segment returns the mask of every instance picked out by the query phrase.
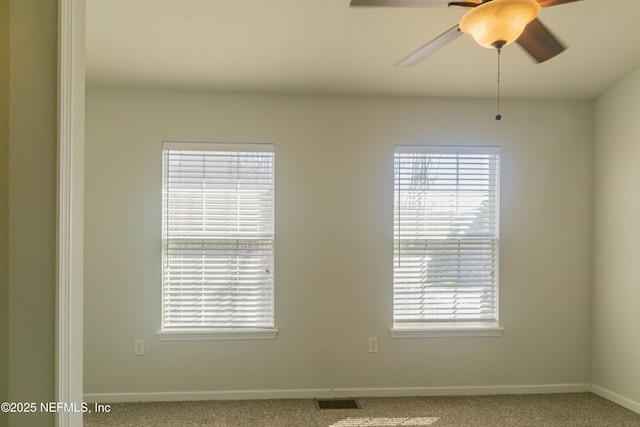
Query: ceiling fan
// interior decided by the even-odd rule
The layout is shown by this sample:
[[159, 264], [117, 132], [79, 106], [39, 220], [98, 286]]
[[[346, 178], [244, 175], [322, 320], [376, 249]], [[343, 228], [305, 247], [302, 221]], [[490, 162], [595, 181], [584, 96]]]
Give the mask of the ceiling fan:
[[429, 7], [435, 8], [444, 7], [459, 7], [470, 9], [456, 25], [418, 49], [395, 65], [402, 67], [414, 65], [464, 33], [470, 34], [480, 45], [489, 48], [496, 48], [499, 52], [501, 48], [516, 41], [536, 62], [540, 63], [548, 60], [565, 50], [565, 46], [543, 25], [537, 17], [541, 8], [572, 2], [579, 0], [486, 0], [464, 1], [429, 0], [351, 0], [350, 6]]

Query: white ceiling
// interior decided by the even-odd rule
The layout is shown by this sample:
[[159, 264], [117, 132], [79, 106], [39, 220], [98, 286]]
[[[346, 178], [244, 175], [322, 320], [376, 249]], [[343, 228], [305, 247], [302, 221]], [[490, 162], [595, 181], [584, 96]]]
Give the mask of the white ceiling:
[[[477, 46], [469, 36], [463, 35], [418, 65], [410, 68], [394, 68], [393, 64], [457, 23], [465, 11], [458, 8], [428, 8], [348, 7], [349, 0], [87, 0], [87, 84], [234, 92], [309, 93], [456, 97], [496, 97], [497, 57], [494, 51]], [[581, 0], [543, 9], [539, 18], [569, 49], [558, 56], [538, 65], [517, 45], [507, 46], [502, 52], [501, 93], [505, 98], [592, 99], [640, 64], [640, 0]]]

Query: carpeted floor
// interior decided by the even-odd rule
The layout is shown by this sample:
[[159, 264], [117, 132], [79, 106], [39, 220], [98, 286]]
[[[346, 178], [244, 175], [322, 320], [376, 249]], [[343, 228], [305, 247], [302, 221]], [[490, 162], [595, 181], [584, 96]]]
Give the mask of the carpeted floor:
[[454, 397], [357, 398], [361, 409], [331, 409], [319, 410], [313, 399], [287, 400], [221, 401], [131, 403], [111, 404], [111, 412], [85, 414], [85, 427], [169, 427], [361, 427], [390, 426], [479, 427], [525, 426], [538, 427], [640, 427], [640, 415], [590, 393], [571, 394], [478, 396]]

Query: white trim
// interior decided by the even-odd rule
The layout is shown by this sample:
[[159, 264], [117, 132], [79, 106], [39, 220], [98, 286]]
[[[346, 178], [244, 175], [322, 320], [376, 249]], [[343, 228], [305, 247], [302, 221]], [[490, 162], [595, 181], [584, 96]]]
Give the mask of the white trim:
[[500, 155], [500, 146], [470, 146], [448, 145], [397, 145], [393, 147], [395, 153], [420, 153], [443, 154], [491, 154]]
[[[56, 401], [80, 404], [83, 400], [83, 195], [84, 155], [84, 101], [85, 69], [84, 56], [85, 0], [58, 0], [58, 70], [59, 74], [58, 89], [58, 192], [56, 282], [56, 342], [55, 395]], [[82, 413], [60, 411], [55, 415], [55, 425], [59, 427], [82, 427]]]
[[84, 401], [90, 403], [113, 403], [132, 402], [171, 401], [224, 400], [296, 399], [354, 397], [396, 397], [419, 396], [455, 396], [478, 395], [521, 394], [546, 394], [591, 392], [591, 384], [576, 383], [574, 384], [562, 384], [483, 386], [439, 387], [381, 388], [341, 388], [307, 389], [255, 390], [168, 392], [130, 393], [88, 393], [84, 395]]
[[352, 396], [359, 397], [395, 397], [418, 396], [459, 396], [482, 395], [502, 395], [537, 394], [578, 393], [587, 392], [591, 391], [590, 384], [586, 383], [576, 383], [574, 384], [551, 384], [529, 385], [505, 385], [483, 386], [467, 386], [433, 387], [391, 388], [371, 389], [367, 388], [333, 389], [340, 397]]
[[639, 414], [640, 414], [640, 403], [615, 393], [609, 390], [594, 384], [592, 384], [592, 392], [597, 395], [611, 401], [628, 409]]
[[159, 330], [156, 334], [160, 341], [186, 341], [209, 340], [254, 340], [275, 339], [278, 333], [278, 329], [231, 329], [227, 330]]
[[427, 327], [423, 328], [394, 328], [390, 329], [391, 338], [398, 338], [402, 339], [409, 338], [443, 338], [450, 337], [454, 338], [465, 337], [500, 337], [505, 329], [502, 327]]
[[205, 151], [254, 152], [275, 152], [275, 148], [274, 144], [258, 143], [229, 143], [207, 142], [199, 142], [187, 141], [183, 142], [177, 141], [163, 141], [162, 146], [163, 150], [178, 150], [201, 151]]
[[331, 391], [326, 389], [303, 389], [289, 390], [285, 389], [283, 390], [230, 391], [203, 391], [181, 392], [160, 392], [138, 393], [89, 393], [84, 396], [85, 402], [92, 403], [112, 403], [135, 402], [178, 401], [226, 400], [253, 400], [276, 399], [291, 399], [304, 398], [329, 397]]

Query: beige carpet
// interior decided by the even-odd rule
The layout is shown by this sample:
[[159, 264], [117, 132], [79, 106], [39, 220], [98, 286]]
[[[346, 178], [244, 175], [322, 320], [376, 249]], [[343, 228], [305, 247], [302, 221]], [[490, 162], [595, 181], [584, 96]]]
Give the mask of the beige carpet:
[[111, 413], [94, 413], [86, 415], [84, 425], [88, 427], [117, 427], [140, 426], [165, 427], [170, 426], [199, 427], [371, 427], [381, 426], [486, 427], [516, 426], [548, 427], [640, 427], [640, 415], [590, 393], [569, 394], [489, 396], [452, 397], [364, 398], [358, 398], [361, 409], [333, 409], [319, 410], [313, 399], [287, 400], [161, 402], [111, 404]]

